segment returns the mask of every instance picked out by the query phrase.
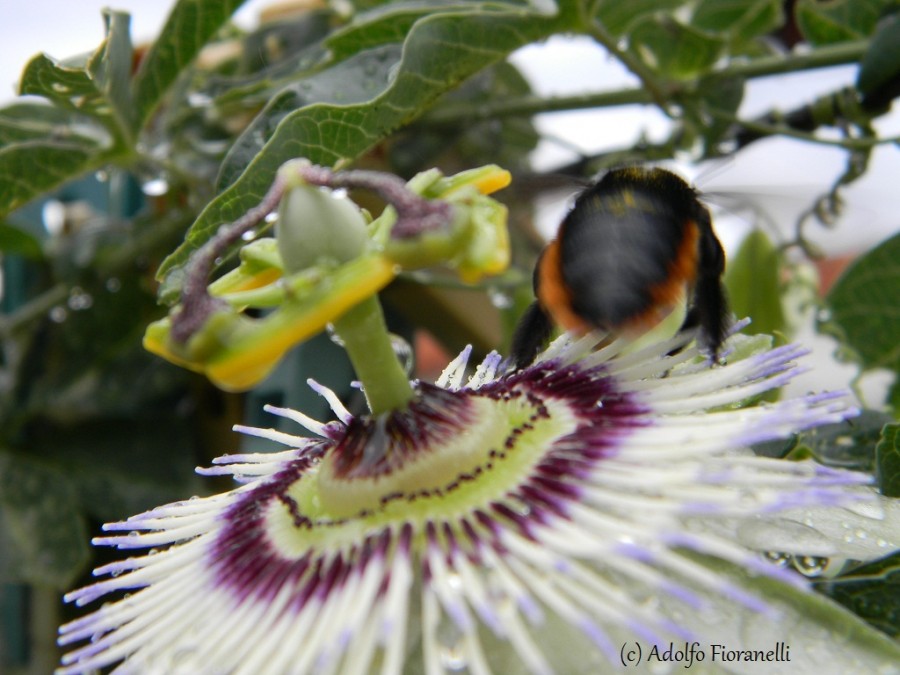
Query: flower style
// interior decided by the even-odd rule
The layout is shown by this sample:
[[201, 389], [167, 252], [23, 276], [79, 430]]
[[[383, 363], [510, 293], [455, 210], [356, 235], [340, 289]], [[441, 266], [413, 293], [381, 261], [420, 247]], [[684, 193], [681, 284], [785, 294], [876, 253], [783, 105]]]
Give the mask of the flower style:
[[813, 395], [771, 404], [745, 404], [791, 378], [799, 347], [768, 348], [711, 368], [681, 336], [629, 352], [627, 339], [606, 342], [596, 333], [575, 341], [560, 337], [527, 369], [509, 371], [498, 354], [490, 354], [466, 381], [467, 349], [451, 363], [436, 384], [415, 383], [416, 396], [406, 409], [372, 417], [352, 417], [328, 389], [311, 383], [330, 403], [339, 420], [321, 424], [296, 411], [269, 407], [269, 412], [289, 418], [316, 435], [314, 439], [269, 429], [239, 428], [288, 446], [281, 452], [223, 456], [200, 474], [233, 476], [241, 485], [230, 492], [166, 505], [104, 528], [124, 534], [99, 538], [94, 543], [142, 553], [94, 571], [105, 579], [66, 596], [80, 606], [121, 590], [129, 593], [62, 627], [61, 644], [86, 643], [65, 655], [60, 675], [117, 664], [121, 673], [440, 673], [465, 667], [471, 672], [572, 672], [572, 659], [593, 673], [619, 663], [623, 641], [651, 644], [710, 637], [691, 622], [707, 605], [725, 603], [736, 610], [769, 618], [770, 602], [745, 588], [723, 565], [800, 587], [804, 582], [728, 536], [725, 525], [800, 506], [833, 506], [867, 496], [866, 477], [805, 462], [770, 460], [745, 451], [748, 445], [845, 418], [854, 412], [842, 394]]

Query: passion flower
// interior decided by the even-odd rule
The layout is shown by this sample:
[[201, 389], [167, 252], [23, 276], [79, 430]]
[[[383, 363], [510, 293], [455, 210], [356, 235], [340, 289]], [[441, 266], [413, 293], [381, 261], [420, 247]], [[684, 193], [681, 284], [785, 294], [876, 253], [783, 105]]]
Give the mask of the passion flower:
[[95, 570], [103, 579], [66, 597], [81, 606], [113, 594], [115, 599], [61, 628], [61, 644], [78, 646], [64, 657], [61, 675], [119, 664], [120, 673], [437, 673], [465, 668], [474, 673], [602, 672], [619, 661], [623, 643], [715, 638], [715, 619], [703, 615], [712, 606], [773, 620], [772, 604], [723, 570], [723, 565], [796, 586], [804, 583], [738, 542], [727, 525], [804, 505], [831, 507], [867, 497], [866, 477], [805, 462], [778, 461], [752, 455], [746, 446], [847, 417], [855, 412], [842, 394], [824, 394], [750, 406], [747, 402], [790, 379], [800, 348], [769, 348], [711, 369], [679, 337], [626, 354], [623, 339], [600, 347], [596, 334], [574, 342], [561, 337], [528, 368], [509, 371], [500, 356], [492, 353], [466, 378], [469, 349], [452, 362], [435, 385], [413, 382], [414, 396], [405, 408], [355, 418], [323, 387], [312, 385], [330, 401], [338, 420], [321, 424], [294, 410], [268, 408], [314, 433], [314, 438], [243, 426], [240, 431], [274, 440], [287, 448], [278, 452], [223, 456], [200, 474], [233, 476], [241, 485], [226, 493], [166, 505], [104, 528], [119, 533], [93, 542], [139, 553]]

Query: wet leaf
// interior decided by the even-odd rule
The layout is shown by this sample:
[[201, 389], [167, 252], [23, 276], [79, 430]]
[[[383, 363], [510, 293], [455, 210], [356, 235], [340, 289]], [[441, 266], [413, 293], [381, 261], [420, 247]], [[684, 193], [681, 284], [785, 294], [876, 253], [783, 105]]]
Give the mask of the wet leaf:
[[631, 32], [630, 47], [648, 66], [668, 77], [683, 79], [694, 77], [710, 68], [722, 54], [725, 42], [720, 38], [700, 31], [692, 27], [681, 23], [668, 16], [654, 16], [643, 21]]
[[783, 333], [785, 326], [785, 319], [781, 303], [781, 295], [780, 272], [782, 268], [781, 256], [766, 234], [761, 229], [754, 229], [742, 242], [735, 256], [728, 261], [725, 278], [725, 283], [732, 312], [738, 317], [751, 317], [753, 331], [773, 335]]
[[900, 497], [900, 424], [894, 423], [885, 425], [882, 431], [880, 439], [876, 447], [876, 475], [881, 493], [889, 497]]
[[897, 80], [900, 76], [900, 10], [885, 18], [880, 22], [869, 46], [861, 61], [857, 79], [857, 87], [867, 100], [867, 104], [877, 107], [888, 105], [897, 94]]
[[600, 22], [609, 33], [616, 36], [628, 33], [634, 26], [647, 17], [655, 15], [669, 14], [674, 10], [686, 4], [685, 0], [636, 0], [629, 2], [621, 2], [621, 0], [604, 0], [596, 4], [595, 19]]
[[70, 480], [63, 473], [19, 455], [0, 450], [0, 579], [7, 581], [21, 581], [60, 588], [67, 588], [87, 563], [89, 556], [87, 528], [79, 508], [76, 492]]
[[891, 4], [892, 0], [832, 0], [825, 2], [818, 0], [798, 0], [794, 10], [797, 25], [805, 39], [814, 45], [820, 45], [862, 39], [869, 36], [873, 31], [877, 21], [883, 10]]
[[37, 238], [20, 228], [4, 223], [0, 223], [0, 252], [7, 254], [12, 254], [35, 260], [39, 259], [43, 257], [43, 251], [40, 242]]
[[819, 325], [821, 330], [836, 335], [841, 342], [852, 349], [864, 368], [888, 368], [900, 373], [900, 342], [897, 338], [900, 333], [900, 313], [896, 310], [900, 305], [900, 235], [895, 235], [855, 261], [839, 279], [827, 297], [826, 302], [830, 312], [830, 318]]
[[894, 419], [889, 415], [875, 410], [863, 410], [860, 415], [843, 422], [821, 426], [803, 433], [799, 439], [795, 452], [810, 454], [825, 465], [855, 470], [872, 471], [875, 465], [875, 450], [881, 436], [882, 427]]
[[259, 153], [267, 141], [272, 138], [281, 122], [300, 109], [315, 104], [348, 105], [370, 100], [379, 94], [388, 85], [390, 74], [400, 60], [401, 52], [399, 45], [387, 45], [359, 53], [333, 67], [294, 82], [277, 93], [236, 141], [225, 158], [217, 181], [219, 190], [224, 190], [235, 181]]
[[193, 470], [197, 462], [194, 452], [194, 431], [186, 417], [163, 411], [150, 411], [128, 418], [113, 418], [85, 419], [72, 424], [47, 424], [35, 434], [30, 445], [29, 452], [65, 474], [79, 502], [79, 509], [102, 521], [115, 521], [164, 503], [188, 498], [202, 487]]
[[121, 142], [130, 137], [133, 129], [130, 84], [132, 49], [129, 34], [130, 17], [126, 13], [106, 11], [104, 15], [108, 34], [97, 50], [87, 58], [78, 58], [60, 62], [44, 54], [34, 57], [25, 67], [20, 85], [20, 94], [43, 96], [58, 106], [96, 118]]
[[732, 41], [747, 40], [767, 33], [779, 27], [783, 23], [782, 4], [780, 0], [700, 0], [692, 14], [691, 25], [700, 30], [729, 35]]
[[550, 17], [523, 11], [498, 11], [437, 14], [416, 22], [404, 43], [403, 55], [386, 89], [372, 100], [351, 105], [313, 104], [294, 111], [283, 118], [258, 154], [234, 183], [207, 206], [192, 226], [183, 245], [165, 260], [157, 275], [162, 278], [183, 266], [191, 253], [204, 243], [222, 223], [232, 221], [259, 202], [269, 187], [276, 171], [287, 160], [302, 156], [327, 166], [352, 160], [394, 131], [422, 114], [441, 95], [468, 77], [520, 47], [564, 29], [574, 17]]
[[79, 113], [42, 102], [16, 102], [0, 110], [0, 148], [18, 142], [45, 140], [51, 138], [61, 141], [70, 140], [82, 141], [86, 143], [109, 144], [110, 140], [108, 133], [90, 117]]
[[900, 633], [900, 551], [879, 560], [857, 567], [848, 573], [831, 580], [815, 583], [815, 589], [849, 609], [875, 627], [893, 637]]
[[39, 195], [56, 187], [64, 182], [102, 165], [105, 155], [101, 147], [85, 139], [58, 140], [51, 137], [20, 142], [0, 148], [0, 217], [24, 205]]
[[244, 0], [179, 0], [169, 15], [161, 33], [142, 61], [134, 80], [136, 116], [139, 125], [145, 121], [180, 74], [196, 57], [200, 50], [242, 4]]

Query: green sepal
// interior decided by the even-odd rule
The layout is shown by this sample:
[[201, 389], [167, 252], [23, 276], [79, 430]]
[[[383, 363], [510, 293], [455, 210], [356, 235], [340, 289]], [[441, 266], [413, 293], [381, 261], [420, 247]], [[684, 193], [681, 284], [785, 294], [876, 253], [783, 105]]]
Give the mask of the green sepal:
[[367, 254], [324, 273], [320, 270], [312, 270], [292, 277], [285, 284], [284, 302], [277, 309], [261, 319], [250, 318], [229, 307], [213, 313], [206, 323], [183, 345], [171, 339], [171, 318], [167, 317], [150, 325], [144, 337], [144, 347], [178, 365], [203, 373], [220, 388], [231, 391], [245, 390], [255, 385], [268, 375], [290, 348], [316, 334], [360, 302], [372, 296], [393, 279], [397, 271], [394, 263], [380, 254]]

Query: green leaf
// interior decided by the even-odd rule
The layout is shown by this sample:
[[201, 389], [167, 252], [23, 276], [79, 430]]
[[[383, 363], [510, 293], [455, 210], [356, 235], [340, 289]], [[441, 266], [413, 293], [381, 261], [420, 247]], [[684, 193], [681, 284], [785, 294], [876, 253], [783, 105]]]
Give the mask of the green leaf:
[[108, 133], [100, 127], [89, 117], [42, 102], [18, 102], [0, 109], [0, 147], [23, 141], [52, 139], [59, 140], [77, 140], [96, 143], [109, 142]]
[[820, 463], [830, 466], [861, 471], [872, 471], [875, 465], [876, 449], [884, 425], [893, 421], [891, 416], [883, 412], [871, 410], [863, 410], [858, 416], [843, 422], [824, 425], [803, 433], [799, 438], [792, 456], [800, 458], [811, 454]]
[[367, 49], [395, 43], [402, 43], [416, 21], [437, 13], [460, 11], [482, 11], [489, 8], [504, 9], [503, 5], [498, 3], [432, 2], [428, 3], [414, 2], [392, 2], [355, 16], [351, 24], [336, 31], [325, 40], [325, 44], [331, 54], [334, 61], [342, 60]]
[[233, 183], [248, 166], [275, 132], [281, 121], [300, 109], [316, 103], [347, 105], [370, 100], [379, 94], [389, 83], [390, 74], [400, 59], [401, 50], [399, 45], [388, 45], [364, 51], [330, 68], [293, 83], [276, 94], [232, 146], [225, 158], [218, 179], [218, 190], [223, 190]]
[[784, 21], [781, 0], [700, 0], [692, 16], [691, 24], [695, 29], [730, 35], [731, 41], [745, 41], [766, 34], [779, 27]]
[[876, 447], [876, 473], [879, 489], [883, 495], [890, 497], [900, 497], [900, 424], [892, 423], [884, 426], [880, 439]]
[[102, 418], [65, 425], [47, 424], [28, 450], [65, 474], [83, 510], [100, 521], [115, 521], [165, 503], [188, 498], [203, 487], [193, 470], [197, 462], [194, 453], [194, 438], [196, 431], [188, 418], [167, 412], [142, 412], [138, 418]]
[[769, 334], [782, 333], [786, 324], [781, 302], [781, 291], [779, 275], [782, 268], [781, 255], [761, 229], [754, 229], [743, 241], [736, 255], [728, 261], [725, 277], [725, 282], [732, 311], [739, 317], [751, 317], [753, 331]]
[[604, 0], [596, 4], [595, 19], [601, 23], [607, 32], [615, 36], [623, 35], [629, 32], [634, 26], [647, 17], [657, 15], [670, 14], [676, 9], [689, 3], [684, 0], [634, 0], [627, 2], [620, 0]]
[[879, 560], [857, 567], [850, 572], [831, 580], [816, 582], [815, 589], [849, 609], [875, 627], [893, 637], [897, 637], [900, 632], [900, 551]]
[[833, 334], [853, 350], [865, 369], [882, 367], [900, 372], [900, 342], [897, 338], [900, 333], [900, 314], [897, 310], [900, 305], [900, 233], [884, 242], [855, 261], [845, 272], [834, 286], [825, 301], [830, 311], [830, 320], [820, 323], [820, 329]]
[[[893, 81], [900, 77], [900, 12], [896, 12], [881, 21], [860, 63], [860, 67], [857, 78], [857, 89], [867, 97], [877, 94], [878, 90], [889, 85]], [[888, 103], [891, 97], [889, 95], [884, 103]]]
[[631, 33], [630, 48], [651, 68], [668, 77], [683, 79], [688, 79], [706, 71], [720, 58], [724, 48], [724, 39], [710, 35], [683, 24], [668, 16], [654, 16], [639, 23]]
[[[399, 175], [410, 176], [434, 166], [474, 166], [497, 164], [514, 172], [528, 166], [528, 155], [536, 146], [540, 139], [531, 119], [517, 116], [504, 117], [476, 122], [430, 125], [426, 123], [416, 124], [394, 136], [390, 146], [390, 165]], [[460, 87], [444, 96], [434, 107], [435, 111], [446, 110], [445, 106], [458, 110], [529, 95], [533, 93], [528, 82], [510, 62], [502, 61], [470, 78]]]
[[131, 78], [133, 55], [133, 49], [129, 33], [130, 17], [127, 13], [104, 10], [103, 16], [106, 27], [106, 38], [100, 49], [93, 54], [87, 65], [87, 73], [112, 106], [113, 112], [122, 128], [129, 130], [129, 136], [133, 136], [134, 124], [134, 112], [131, 91]]
[[79, 510], [76, 494], [66, 475], [23, 457], [0, 450], [0, 579], [66, 588], [83, 569], [89, 558], [87, 528]]
[[132, 109], [129, 83], [132, 52], [130, 39], [128, 33], [130, 18], [126, 13], [108, 12], [103, 15], [107, 28], [107, 34], [100, 46], [86, 61], [80, 58], [59, 62], [44, 54], [37, 55], [26, 65], [20, 85], [20, 94], [43, 96], [61, 107], [94, 117], [106, 127], [120, 144], [132, 138]]
[[81, 139], [60, 140], [52, 138], [22, 142], [0, 148], [0, 217], [22, 206], [39, 195], [85, 172], [98, 167], [103, 163], [106, 156], [101, 147]]
[[745, 88], [745, 79], [740, 77], [725, 77], [714, 75], [703, 79], [698, 87], [698, 101], [702, 114], [700, 121], [699, 130], [705, 142], [706, 147], [712, 149], [733, 129], [733, 120], [742, 101]]
[[207, 206], [189, 231], [185, 243], [164, 261], [158, 273], [162, 278], [183, 266], [192, 252], [204, 243], [223, 222], [231, 222], [259, 202], [271, 184], [278, 167], [290, 158], [305, 157], [318, 164], [329, 165], [351, 161], [396, 130], [422, 114], [438, 97], [481, 69], [497, 61], [515, 49], [574, 25], [576, 18], [567, 16], [552, 17], [523, 11], [485, 12], [439, 14], [418, 21], [411, 30], [404, 45], [403, 56], [386, 90], [370, 101], [351, 105], [313, 104], [295, 111], [282, 120], [264, 146], [237, 181]]
[[804, 38], [815, 46], [866, 38], [873, 32], [880, 15], [895, 0], [832, 0], [825, 2], [818, 0], [798, 0], [794, 10], [796, 23]]
[[136, 108], [136, 120], [139, 126], [144, 123], [181, 72], [193, 61], [202, 48], [243, 2], [243, 0], [180, 0], [171, 12], [161, 33], [142, 61], [134, 80], [134, 100]]
[[0, 223], [0, 252], [7, 254], [12, 254], [33, 260], [37, 260], [43, 258], [43, 250], [40, 242], [37, 238], [20, 228], [4, 223]]

